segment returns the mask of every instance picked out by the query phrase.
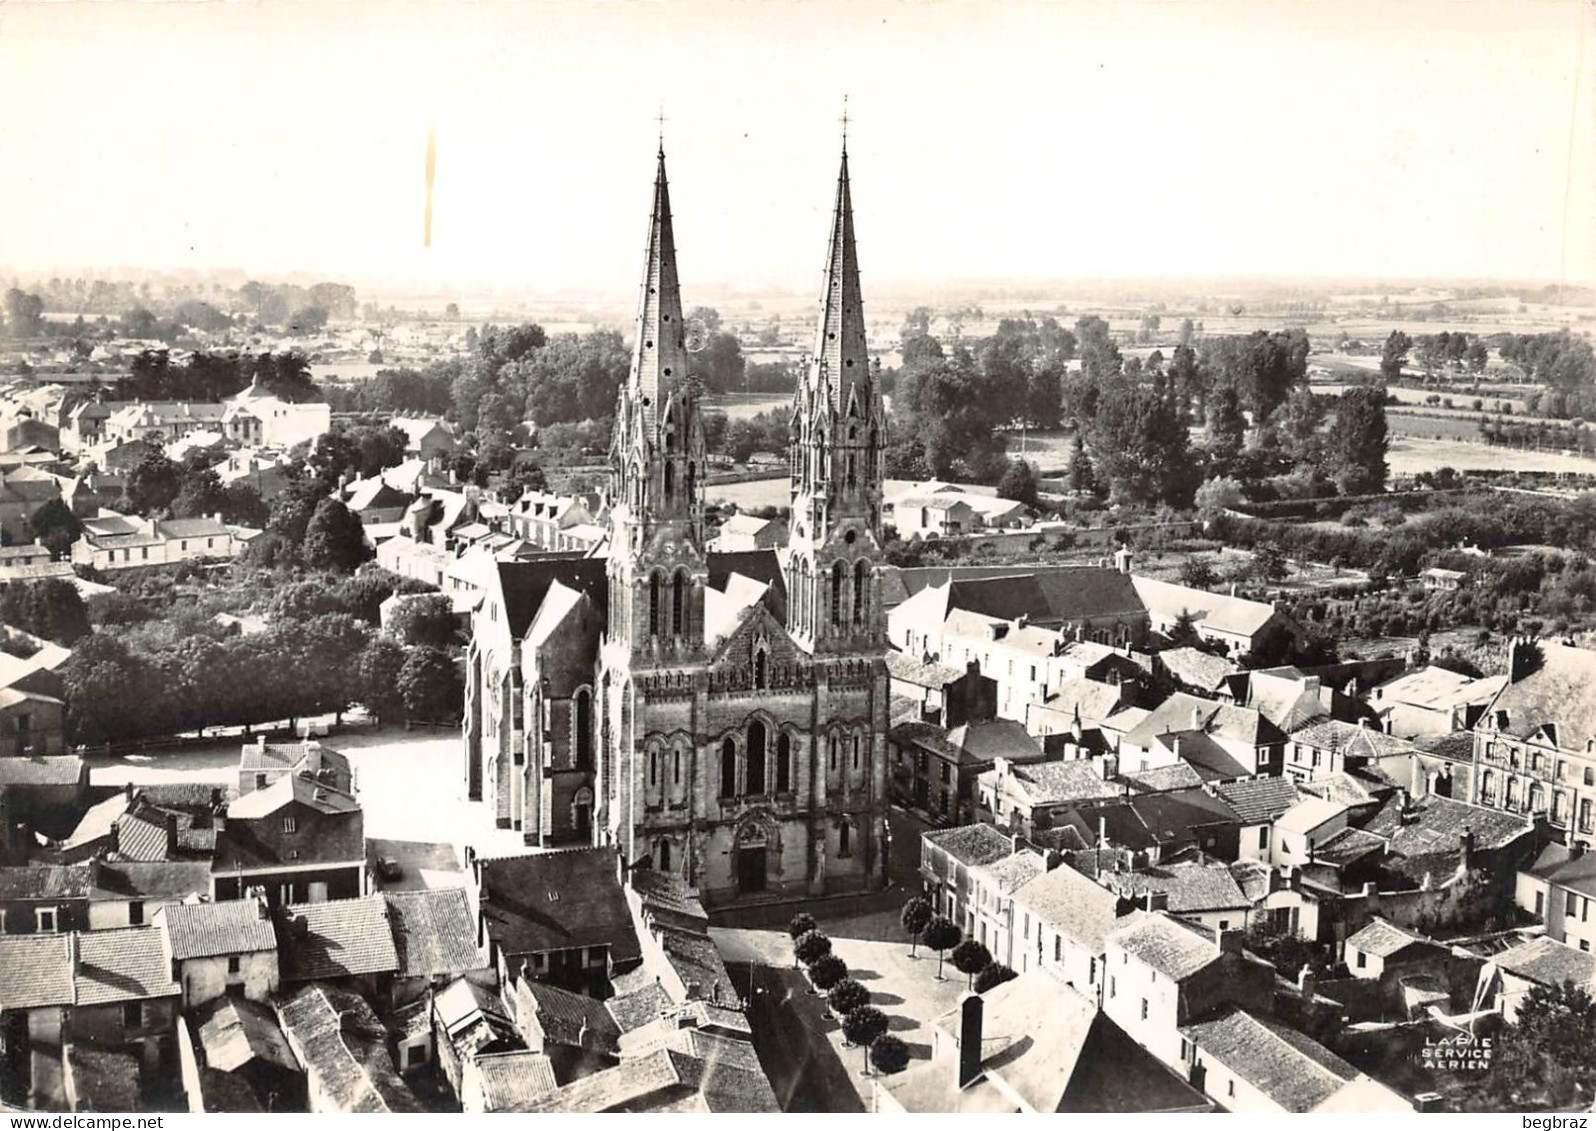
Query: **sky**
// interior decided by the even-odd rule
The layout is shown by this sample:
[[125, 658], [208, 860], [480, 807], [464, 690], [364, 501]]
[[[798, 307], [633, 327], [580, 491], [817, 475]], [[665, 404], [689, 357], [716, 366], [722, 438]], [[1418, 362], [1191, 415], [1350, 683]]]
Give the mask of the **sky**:
[[[591, 2], [36, 2], [0, 0], [0, 264], [18, 273], [233, 268], [264, 279], [297, 275], [420, 286], [607, 293], [636, 286], [662, 109], [683, 287], [806, 290], [818, 280], [836, 177], [843, 96], [847, 95], [853, 197], [866, 287], [1147, 276], [1440, 277], [1596, 281], [1596, 6], [1583, 0], [1026, 2], [595, 0]], [[432, 246], [423, 247], [428, 131], [437, 136]]]

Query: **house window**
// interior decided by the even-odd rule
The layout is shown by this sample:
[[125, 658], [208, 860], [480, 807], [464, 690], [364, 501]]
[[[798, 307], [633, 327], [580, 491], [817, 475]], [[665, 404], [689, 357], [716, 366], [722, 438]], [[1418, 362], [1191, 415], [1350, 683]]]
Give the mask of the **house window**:
[[1270, 828], [1267, 826], [1261, 826], [1258, 831], [1258, 848], [1265, 851], [1269, 846], [1269, 840]]
[[129, 911], [128, 913], [130, 925], [138, 926], [144, 924], [144, 905], [142, 901], [131, 901], [129, 904]]
[[1587, 786], [1596, 786], [1596, 768], [1586, 767], [1583, 772], [1583, 783]]
[[233, 955], [228, 957], [228, 973], [235, 976], [241, 972], [241, 957], [237, 955]]
[[142, 1002], [130, 1002], [123, 1005], [123, 1023], [125, 1028], [140, 1028], [143, 1024]]
[[[1062, 962], [1062, 935], [1054, 935], [1054, 962]], [[1095, 967], [1095, 958], [1093, 962]]]
[[1579, 942], [1579, 949], [1584, 952], [1590, 952], [1591, 948], [1590, 940], [1586, 939], [1581, 939]]
[[1190, 1052], [1190, 1047], [1188, 1042], [1183, 1037], [1180, 1047], [1180, 1059], [1184, 1062], [1189, 1058]]
[[1356, 964], [1356, 968], [1363, 969], [1367, 966], [1367, 954], [1361, 951], [1357, 953]]
[[1572, 892], [1566, 893], [1565, 908], [1565, 916], [1572, 918], [1576, 915], [1578, 900], [1577, 896]]
[[255, 789], [260, 790], [267, 788], [268, 784], [268, 775], [265, 773], [256, 773], [255, 778]]
[[1235, 1094], [1235, 1082], [1233, 1078], [1227, 1082], [1227, 1096], [1233, 1098]]
[[1142, 998], [1140, 1004], [1140, 1020], [1147, 1021], [1149, 1014], [1149, 1007], [1147, 998]]
[[39, 933], [55, 933], [58, 929], [57, 909], [51, 908], [38, 908], [36, 912], [36, 928]]
[[290, 816], [282, 818], [282, 832], [285, 834], [294, 834], [297, 830], [297, 823], [296, 818]]

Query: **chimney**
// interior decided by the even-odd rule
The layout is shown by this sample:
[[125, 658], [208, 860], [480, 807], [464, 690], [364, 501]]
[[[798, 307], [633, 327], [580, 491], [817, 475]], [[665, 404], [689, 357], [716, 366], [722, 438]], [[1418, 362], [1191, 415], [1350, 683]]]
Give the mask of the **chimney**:
[[1459, 836], [1461, 865], [1466, 871], [1473, 868], [1475, 859], [1476, 837], [1469, 826], [1465, 824]]
[[1192, 709], [1191, 722], [1191, 729], [1199, 731], [1204, 730], [1202, 709], [1200, 705], [1194, 705]]
[[264, 751], [267, 745], [267, 737], [264, 733], [259, 735], [257, 739], [258, 748]]
[[212, 826], [215, 833], [219, 835], [226, 831], [226, 804], [219, 802], [212, 808]]
[[1168, 911], [1168, 891], [1153, 891], [1149, 890], [1145, 894], [1145, 907], [1148, 912]]
[[168, 811], [165, 815], [166, 841], [168, 860], [176, 856], [178, 846], [177, 829], [177, 815]]
[[135, 800], [135, 788], [133, 783], [130, 781], [125, 784], [124, 794], [127, 801], [130, 804]]
[[966, 996], [961, 1006], [957, 1085], [961, 1090], [975, 1081], [981, 1074], [982, 1055], [981, 1050], [983, 1027], [983, 1001], [979, 995], [971, 994]]
[[1310, 1000], [1315, 996], [1316, 984], [1316, 977], [1310, 964], [1304, 964], [1298, 973], [1297, 984], [1299, 995], [1305, 999]]
[[1242, 953], [1244, 936], [1240, 929], [1224, 928], [1217, 931], [1216, 942], [1220, 954], [1237, 955]]
[[1579, 859], [1585, 854], [1586, 848], [1586, 842], [1579, 840], [1575, 840], [1569, 845], [1568, 854], [1570, 859]]
[[1173, 737], [1172, 750], [1174, 756], [1178, 761], [1181, 756], [1180, 746], [1181, 742], [1181, 738], [1177, 735]]

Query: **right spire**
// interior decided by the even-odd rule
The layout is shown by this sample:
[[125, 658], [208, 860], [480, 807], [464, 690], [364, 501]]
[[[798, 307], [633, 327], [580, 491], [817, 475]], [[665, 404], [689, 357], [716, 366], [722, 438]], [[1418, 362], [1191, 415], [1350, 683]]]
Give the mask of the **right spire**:
[[856, 384], [868, 382], [868, 358], [851, 200], [845, 133], [827, 256], [819, 324], [810, 375], [812, 387], [828, 391], [837, 412], [847, 412], [849, 395]]

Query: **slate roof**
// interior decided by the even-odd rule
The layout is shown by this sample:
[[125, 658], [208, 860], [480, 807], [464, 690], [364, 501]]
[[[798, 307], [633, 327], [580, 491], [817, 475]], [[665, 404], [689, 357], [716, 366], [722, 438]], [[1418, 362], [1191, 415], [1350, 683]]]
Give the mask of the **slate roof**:
[[1376, 918], [1346, 939], [1346, 946], [1381, 957], [1390, 957], [1411, 945], [1428, 943], [1423, 937], [1380, 918]]
[[176, 995], [181, 990], [172, 977], [172, 970], [161, 930], [147, 926], [85, 932], [77, 934], [78, 961], [74, 982], [76, 1004], [85, 1005], [134, 1001]]
[[264, 907], [253, 898], [215, 903], [178, 904], [164, 908], [161, 912], [170, 941], [173, 959], [180, 961], [195, 958], [277, 950], [277, 939], [273, 924]]
[[987, 864], [1010, 855], [1014, 850], [1014, 841], [988, 824], [973, 824], [957, 827], [923, 832], [922, 839], [941, 849], [958, 862], [968, 867]]
[[575, 554], [568, 556], [551, 555], [530, 560], [502, 561], [495, 563], [509, 630], [513, 638], [519, 640], [530, 626], [552, 584], [557, 581], [567, 588], [587, 594], [601, 611], [607, 608], [608, 588], [605, 559], [584, 557]]
[[1263, 628], [1275, 611], [1272, 605], [1188, 587], [1144, 577], [1133, 576], [1134, 591], [1150, 613], [1165, 619], [1176, 619], [1183, 613], [1189, 613], [1199, 626], [1239, 635], [1251, 636]]
[[1568, 980], [1588, 990], [1596, 986], [1596, 956], [1542, 936], [1498, 954], [1491, 960], [1498, 968], [1544, 986], [1557, 986]]
[[394, 972], [399, 970], [399, 959], [388, 919], [387, 904], [381, 893], [362, 897], [286, 906], [280, 934], [283, 980], [297, 982]]
[[559, 1086], [551, 1060], [547, 1055], [528, 1049], [477, 1055], [473, 1062], [482, 1084], [485, 1107], [488, 1112], [516, 1113], [526, 1110], [526, 1105], [558, 1090]]
[[1204, 1052], [1288, 1111], [1297, 1114], [1312, 1110], [1357, 1076], [1357, 1069], [1304, 1034], [1237, 1008], [1214, 1019], [1182, 1026], [1180, 1032]]
[[399, 963], [397, 974], [403, 977], [433, 978], [444, 975], [457, 975], [486, 965], [486, 958], [477, 947], [475, 919], [466, 891], [458, 888], [422, 891], [384, 892]]
[[1335, 867], [1345, 867], [1372, 854], [1385, 852], [1386, 843], [1383, 838], [1355, 827], [1349, 827], [1341, 830], [1316, 846], [1314, 853], [1314, 862]]
[[1520, 737], [1527, 737], [1545, 725], [1556, 726], [1558, 746], [1564, 750], [1582, 749], [1587, 739], [1596, 737], [1596, 652], [1542, 640], [1540, 667], [1517, 682], [1509, 684], [1489, 703], [1486, 719], [1500, 712], [1507, 712], [1505, 732]]
[[1295, 785], [1290, 779], [1265, 777], [1216, 784], [1215, 791], [1236, 813], [1244, 825], [1272, 823], [1298, 802], [1298, 793]]
[[74, 999], [71, 952], [72, 936], [63, 934], [0, 934], [0, 1010], [21, 1009], [72, 1003]]
[[1531, 867], [1527, 870], [1530, 875], [1564, 888], [1570, 889], [1592, 898], [1596, 898], [1596, 855], [1587, 850], [1576, 856], [1571, 854], [1568, 847], [1553, 843], [1544, 848]]
[[1168, 911], [1177, 915], [1250, 907], [1250, 902], [1224, 863], [1181, 862], [1130, 872], [1108, 872], [1101, 877], [1102, 882], [1125, 896], [1133, 898], [1150, 893], [1165, 893], [1168, 898]]
[[623, 966], [641, 957], [641, 951], [617, 873], [617, 855], [613, 848], [573, 849], [520, 856], [481, 859], [481, 908], [489, 933], [505, 955], [520, 955], [590, 946], [608, 946], [612, 961]]
[[1104, 937], [1115, 924], [1118, 899], [1113, 893], [1071, 867], [1060, 866], [1036, 876], [1014, 891], [1013, 902], [1027, 909], [1041, 922], [1095, 954], [1101, 954]]
[[1044, 752], [1040, 742], [1028, 733], [1020, 722], [1009, 719], [994, 719], [962, 724], [947, 731], [947, 741], [965, 755], [963, 762], [990, 762], [1000, 757], [1020, 761], [1042, 758]]
[[193, 897], [208, 898], [211, 888], [210, 865], [202, 860], [152, 862], [132, 861], [104, 861], [99, 865], [95, 891], [91, 898], [120, 898], [179, 903]]

